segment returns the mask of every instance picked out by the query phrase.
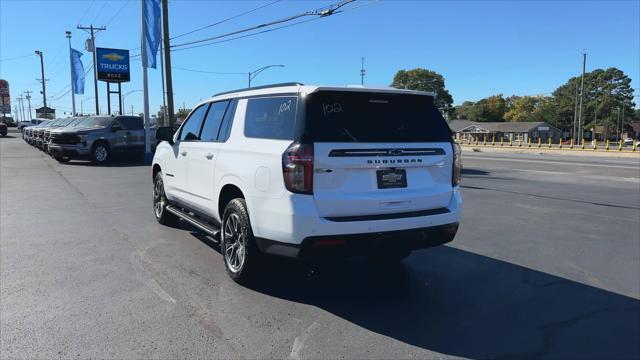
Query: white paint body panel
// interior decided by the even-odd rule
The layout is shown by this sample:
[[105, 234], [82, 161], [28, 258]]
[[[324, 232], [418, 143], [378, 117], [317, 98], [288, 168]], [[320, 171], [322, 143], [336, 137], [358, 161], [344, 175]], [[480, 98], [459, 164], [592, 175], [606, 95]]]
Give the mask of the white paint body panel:
[[[308, 236], [369, 233], [402, 230], [449, 224], [459, 222], [459, 212], [462, 201], [458, 187], [451, 187], [452, 151], [450, 143], [430, 143], [408, 144], [314, 143], [314, 169], [333, 169], [331, 173], [314, 171], [314, 195], [293, 194], [286, 189], [282, 172], [282, 154], [293, 141], [251, 138], [244, 137], [244, 121], [247, 99], [239, 99], [229, 138], [225, 143], [213, 142], [177, 143], [172, 146], [165, 142], [158, 145], [152, 164], [161, 166], [167, 197], [171, 200], [179, 200], [220, 222], [222, 214], [217, 210], [221, 189], [226, 185], [235, 185], [244, 194], [253, 231], [255, 236], [292, 244], [299, 244]], [[327, 155], [332, 149], [397, 148], [443, 148], [445, 155], [424, 156], [420, 165], [406, 164], [395, 167], [407, 169], [407, 189], [377, 189], [375, 166], [367, 164], [364, 157], [346, 158], [331, 158]], [[277, 88], [259, 89], [221, 95], [207, 101], [215, 101], [239, 97], [289, 93], [307, 94], [318, 90], [381, 91], [429, 95], [425, 93], [395, 89], [337, 88], [310, 86], [287, 86]], [[446, 207], [450, 212], [437, 215], [386, 220], [335, 222], [325, 217], [384, 214], [433, 209]], [[206, 159], [206, 154], [213, 154], [213, 159]]]

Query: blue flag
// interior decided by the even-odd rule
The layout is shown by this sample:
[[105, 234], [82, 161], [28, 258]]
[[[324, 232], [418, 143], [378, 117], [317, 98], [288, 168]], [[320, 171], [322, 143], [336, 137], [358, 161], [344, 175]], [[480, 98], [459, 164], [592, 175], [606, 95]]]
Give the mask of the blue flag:
[[144, 0], [144, 20], [145, 42], [143, 45], [146, 51], [146, 59], [143, 59], [143, 66], [156, 69], [156, 56], [160, 43], [162, 39], [161, 34], [161, 17], [160, 0]]
[[84, 94], [84, 88], [85, 74], [83, 65], [80, 58], [83, 54], [79, 51], [71, 48], [72, 77], [73, 81], [73, 88], [74, 94], [80, 95]]

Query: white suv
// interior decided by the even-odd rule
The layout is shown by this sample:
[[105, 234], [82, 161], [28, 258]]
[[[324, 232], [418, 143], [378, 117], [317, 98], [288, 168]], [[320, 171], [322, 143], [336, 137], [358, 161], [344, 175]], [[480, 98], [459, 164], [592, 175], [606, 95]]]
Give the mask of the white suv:
[[457, 232], [461, 202], [459, 183], [461, 166], [459, 149], [452, 139], [450, 129], [434, 104], [434, 95], [430, 93], [386, 88], [308, 86], [296, 83], [287, 83], [217, 94], [194, 109], [175, 134], [168, 128], [159, 128], [155, 136], [160, 141], [153, 160], [154, 210], [157, 220], [164, 225], [182, 219], [220, 240], [226, 270], [235, 281], [244, 282], [259, 269], [259, 258], [263, 253], [302, 258], [333, 254], [365, 255], [375, 259], [399, 261], [413, 250], [439, 245], [451, 241]]

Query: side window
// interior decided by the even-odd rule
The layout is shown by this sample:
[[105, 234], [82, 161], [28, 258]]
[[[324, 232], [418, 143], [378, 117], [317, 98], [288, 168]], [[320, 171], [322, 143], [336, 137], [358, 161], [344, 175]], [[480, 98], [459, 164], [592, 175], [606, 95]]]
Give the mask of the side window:
[[129, 130], [140, 130], [144, 129], [144, 126], [142, 118], [138, 117], [120, 117], [118, 119], [123, 126], [124, 129]]
[[247, 105], [245, 123], [245, 136], [256, 138], [281, 139], [292, 139], [294, 134], [295, 120], [297, 104], [297, 97], [271, 97], [269, 98], [254, 98], [248, 100]]
[[218, 137], [218, 133], [226, 110], [228, 106], [229, 100], [212, 103], [209, 110], [201, 132], [201, 141], [217, 141]]
[[223, 122], [220, 129], [218, 137], [218, 141], [222, 142], [226, 142], [229, 138], [233, 120], [237, 106], [238, 101], [235, 98], [228, 107], [224, 117]]
[[200, 129], [208, 108], [210, 104], [204, 104], [192, 112], [183, 125], [180, 134], [178, 138], [179, 141], [190, 141], [199, 140]]
[[121, 121], [121, 119], [116, 119], [112, 122], [111, 127], [112, 128], [116, 128], [120, 130], [124, 130], [126, 129]]

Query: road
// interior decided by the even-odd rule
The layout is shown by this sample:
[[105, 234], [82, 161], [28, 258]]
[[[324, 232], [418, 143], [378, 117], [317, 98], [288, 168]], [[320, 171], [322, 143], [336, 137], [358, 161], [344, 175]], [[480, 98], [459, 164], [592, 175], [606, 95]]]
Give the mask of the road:
[[217, 244], [186, 225], [176, 228], [162, 227], [154, 221], [151, 206], [151, 177], [149, 167], [123, 159], [104, 167], [94, 167], [83, 161], [59, 164], [16, 137], [0, 139], [0, 351], [3, 358], [444, 358], [546, 357], [559, 358], [639, 358], [640, 348], [640, 164], [634, 160], [509, 154], [464, 153], [463, 210], [460, 232], [450, 245], [416, 252], [396, 268], [379, 269], [355, 260], [309, 267], [286, 261], [271, 261], [257, 285], [247, 289], [232, 282], [225, 273]]

